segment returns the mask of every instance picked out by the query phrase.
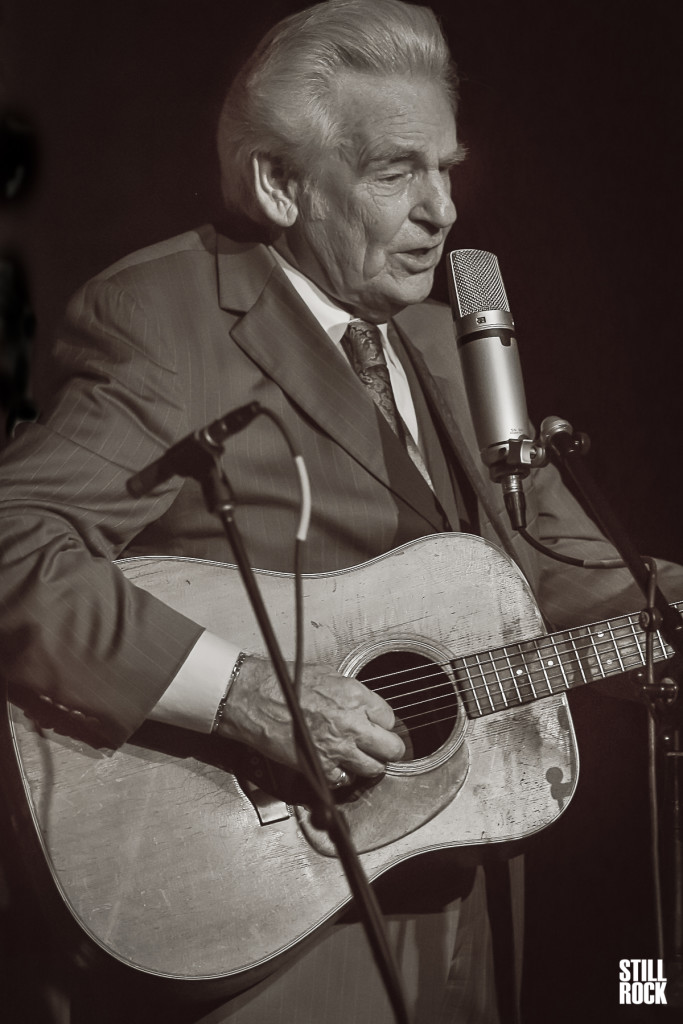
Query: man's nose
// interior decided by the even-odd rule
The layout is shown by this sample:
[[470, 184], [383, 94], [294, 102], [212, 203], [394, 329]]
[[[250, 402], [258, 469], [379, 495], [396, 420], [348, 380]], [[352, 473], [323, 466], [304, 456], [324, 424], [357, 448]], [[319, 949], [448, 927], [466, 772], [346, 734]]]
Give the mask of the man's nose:
[[412, 219], [425, 222], [440, 229], [448, 229], [456, 220], [457, 212], [451, 196], [450, 181], [447, 175], [437, 172], [423, 179], [420, 183], [420, 189], [412, 210]]

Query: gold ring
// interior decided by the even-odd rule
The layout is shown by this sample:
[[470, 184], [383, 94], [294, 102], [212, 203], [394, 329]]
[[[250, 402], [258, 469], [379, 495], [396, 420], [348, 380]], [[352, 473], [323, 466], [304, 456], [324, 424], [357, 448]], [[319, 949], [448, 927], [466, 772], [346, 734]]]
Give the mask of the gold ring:
[[350, 783], [351, 779], [350, 775], [343, 769], [340, 768], [338, 777], [331, 783], [331, 788], [336, 789], [341, 788], [348, 785]]

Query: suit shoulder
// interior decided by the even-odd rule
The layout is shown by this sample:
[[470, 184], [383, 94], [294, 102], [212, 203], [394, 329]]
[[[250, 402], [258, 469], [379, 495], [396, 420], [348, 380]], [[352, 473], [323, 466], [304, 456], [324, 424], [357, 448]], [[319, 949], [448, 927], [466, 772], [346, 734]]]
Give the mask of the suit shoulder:
[[103, 351], [105, 346], [120, 345], [119, 353], [143, 350], [146, 358], [163, 367], [176, 367], [179, 348], [196, 335], [197, 309], [212, 310], [216, 303], [216, 285], [215, 262], [216, 236], [214, 228], [201, 228], [143, 248], [118, 261], [82, 285], [69, 300], [60, 332], [53, 347], [55, 351], [65, 351], [70, 345], [69, 339], [87, 337], [89, 350], [93, 353]]
[[216, 232], [212, 225], [206, 225], [144, 247], [120, 259], [93, 277], [93, 282], [111, 280], [120, 276], [126, 277], [130, 276], [128, 272], [132, 271], [134, 275], [149, 272], [154, 273], [160, 264], [181, 261], [203, 255], [214, 259], [216, 249]]
[[84, 315], [89, 323], [99, 323], [103, 326], [132, 321], [134, 309], [156, 310], [159, 316], [178, 317], [185, 308], [194, 307], [202, 299], [208, 302], [215, 300], [216, 282], [215, 278], [216, 234], [214, 227], [206, 226], [142, 248], [122, 258], [84, 283], [69, 300], [66, 311], [66, 323], [80, 322]]

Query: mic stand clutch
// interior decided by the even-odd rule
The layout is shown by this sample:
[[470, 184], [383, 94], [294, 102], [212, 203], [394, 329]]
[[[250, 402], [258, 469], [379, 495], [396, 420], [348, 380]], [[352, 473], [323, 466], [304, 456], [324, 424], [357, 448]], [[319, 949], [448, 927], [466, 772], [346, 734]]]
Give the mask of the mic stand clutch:
[[481, 452], [482, 461], [489, 466], [490, 477], [493, 481], [501, 484], [506, 509], [513, 529], [520, 531], [526, 529], [526, 504], [523, 485], [523, 481], [529, 474], [531, 468], [541, 464], [541, 450], [538, 444], [525, 437], [509, 438], [505, 445], [497, 445], [491, 450], [485, 450]]
[[[646, 670], [636, 677], [649, 709], [650, 777], [653, 808], [653, 842], [656, 880], [658, 941], [661, 958], [667, 961], [667, 998], [670, 1005], [683, 1005], [683, 833], [680, 772], [683, 767], [683, 750], [681, 746], [683, 727], [679, 684], [671, 679], [654, 680], [652, 648], [655, 633], [659, 631], [675, 653], [673, 663], [680, 672], [683, 655], [683, 620], [675, 607], [669, 604], [656, 583], [656, 563], [640, 556], [631, 539], [587, 470], [581, 457], [587, 450], [585, 435], [575, 434], [566, 421], [551, 416], [541, 426], [541, 448], [557, 457], [576, 485], [585, 505], [613, 544], [647, 599], [647, 607], [641, 614], [641, 625], [646, 634]], [[663, 766], [663, 784], [669, 796], [665, 831], [670, 833], [671, 843], [666, 863], [671, 879], [672, 899], [664, 902], [673, 908], [667, 935], [672, 952], [666, 957], [661, 894], [659, 883], [659, 825], [656, 812], [657, 802], [656, 767], [659, 760]]]

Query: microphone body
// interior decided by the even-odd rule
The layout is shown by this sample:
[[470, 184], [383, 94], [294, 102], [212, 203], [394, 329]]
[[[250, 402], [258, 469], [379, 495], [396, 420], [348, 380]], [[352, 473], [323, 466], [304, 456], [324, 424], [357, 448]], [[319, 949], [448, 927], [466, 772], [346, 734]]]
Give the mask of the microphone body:
[[524, 526], [524, 500], [522, 482], [538, 452], [530, 431], [522, 374], [512, 316], [495, 255], [479, 250], [464, 249], [450, 252], [448, 279], [456, 341], [472, 418], [482, 461], [489, 469], [492, 479], [502, 483], [507, 507], [516, 530]]
[[472, 417], [482, 460], [488, 467], [495, 467], [509, 458], [511, 442], [520, 442], [531, 439], [521, 367], [512, 319], [496, 256], [477, 250], [456, 250], [449, 254], [450, 272], [448, 276], [456, 340]]

